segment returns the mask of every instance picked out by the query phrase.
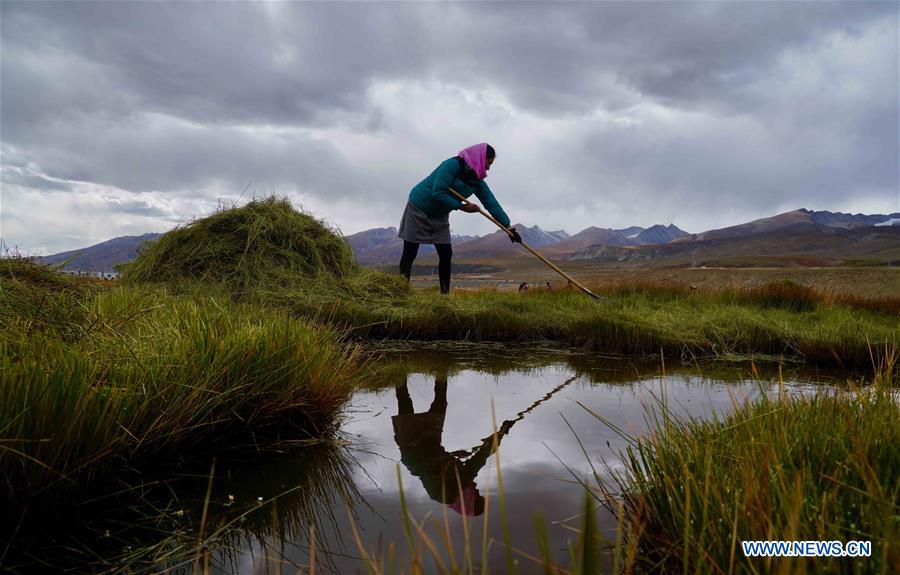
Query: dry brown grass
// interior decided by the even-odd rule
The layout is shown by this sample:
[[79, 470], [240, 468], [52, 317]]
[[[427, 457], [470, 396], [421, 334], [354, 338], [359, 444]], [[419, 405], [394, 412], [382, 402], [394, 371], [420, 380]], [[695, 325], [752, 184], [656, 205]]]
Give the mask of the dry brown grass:
[[[746, 288], [784, 280], [808, 286], [820, 292], [865, 298], [897, 297], [900, 292], [900, 267], [869, 267], [717, 268], [677, 268], [643, 269], [612, 268], [587, 262], [575, 262], [555, 261], [561, 268], [591, 289], [602, 289], [624, 283], [637, 282], [679, 284], [701, 290], [719, 290], [727, 288]], [[465, 263], [476, 263], [503, 268], [503, 272], [488, 274], [453, 274], [453, 285], [469, 289], [493, 285], [502, 285], [504, 289], [514, 289], [523, 280], [532, 285], [544, 285], [548, 280], [557, 288], [564, 286], [565, 280], [534, 258], [511, 258], [507, 261], [498, 259], [469, 260]], [[413, 281], [415, 286], [437, 285], [437, 277], [416, 276]]]

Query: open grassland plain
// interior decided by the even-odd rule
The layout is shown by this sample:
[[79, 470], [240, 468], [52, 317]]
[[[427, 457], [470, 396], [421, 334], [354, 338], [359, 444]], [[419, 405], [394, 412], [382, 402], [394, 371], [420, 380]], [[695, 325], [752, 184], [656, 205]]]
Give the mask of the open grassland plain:
[[[554, 261], [577, 280], [597, 289], [630, 283], [643, 284], [671, 284], [698, 289], [715, 290], [730, 288], [749, 288], [772, 282], [789, 281], [812, 288], [822, 293], [873, 298], [900, 297], [900, 263], [896, 266], [859, 267], [851, 266], [817, 267], [800, 266], [712, 267], [648, 267], [624, 266], [578, 261]], [[463, 273], [454, 273], [454, 285], [464, 289], [495, 288], [515, 290], [523, 280], [533, 287], [544, 287], [548, 281], [557, 290], [565, 284], [565, 280], [534, 258], [517, 257], [513, 258], [466, 258], [458, 261]], [[416, 262], [423, 275], [413, 275], [413, 286], [426, 288], [437, 285], [437, 262], [425, 257]], [[486, 272], [468, 271], [471, 269], [491, 270]], [[390, 273], [395, 268], [383, 267]]]

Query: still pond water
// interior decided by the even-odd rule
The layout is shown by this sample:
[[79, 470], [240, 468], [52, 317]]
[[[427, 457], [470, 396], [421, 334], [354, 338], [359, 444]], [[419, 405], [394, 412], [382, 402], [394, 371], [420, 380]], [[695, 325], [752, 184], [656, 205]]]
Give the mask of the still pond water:
[[[205, 533], [220, 532], [208, 564], [214, 573], [306, 573], [310, 563], [310, 532], [315, 531], [315, 572], [365, 573], [359, 542], [374, 556], [387, 558], [392, 543], [398, 566], [408, 573], [409, 552], [401, 504], [401, 484], [407, 512], [445, 557], [448, 545], [460, 551], [467, 529], [476, 565], [480, 565], [485, 517], [490, 545], [485, 559], [495, 573], [505, 572], [504, 534], [500, 519], [497, 455], [493, 450], [492, 432], [497, 426], [502, 490], [512, 546], [523, 553], [538, 555], [535, 518], [539, 514], [549, 534], [550, 546], [558, 561], [566, 565], [569, 546], [576, 545], [586, 495], [574, 478], [596, 486], [595, 470], [602, 480], [621, 467], [620, 455], [627, 442], [597, 416], [633, 435], [646, 431], [648, 410], [663, 403], [677, 415], [707, 417], [762, 393], [812, 393], [835, 384], [830, 375], [783, 367], [755, 368], [750, 365], [675, 365], [655, 359], [608, 358], [564, 352], [478, 347], [439, 351], [392, 350], [380, 388], [357, 392], [343, 414], [341, 446], [315, 446], [275, 455], [218, 459], [211, 487], [201, 474], [181, 480], [176, 503], [156, 503], [182, 510], [173, 524], [159, 522], [158, 529], [177, 533], [166, 545], [173, 547], [195, 540], [207, 488], [209, 493]], [[596, 515], [599, 527], [610, 539], [616, 535], [612, 516], [598, 505]], [[436, 569], [421, 537], [416, 537], [425, 573]], [[150, 567], [190, 572], [192, 567], [177, 560]], [[524, 572], [539, 571], [533, 562], [521, 556], [518, 563]]]

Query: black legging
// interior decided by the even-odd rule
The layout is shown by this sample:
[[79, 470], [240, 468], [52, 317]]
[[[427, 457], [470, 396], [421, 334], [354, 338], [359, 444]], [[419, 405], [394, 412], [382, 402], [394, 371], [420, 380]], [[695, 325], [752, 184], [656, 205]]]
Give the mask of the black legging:
[[[445, 294], [449, 293], [450, 286], [451, 266], [452, 251], [451, 244], [433, 244], [439, 257], [439, 280], [441, 293]], [[404, 246], [399, 266], [402, 275], [409, 279], [411, 275], [412, 265], [416, 257], [420, 244], [411, 242], [404, 240]]]

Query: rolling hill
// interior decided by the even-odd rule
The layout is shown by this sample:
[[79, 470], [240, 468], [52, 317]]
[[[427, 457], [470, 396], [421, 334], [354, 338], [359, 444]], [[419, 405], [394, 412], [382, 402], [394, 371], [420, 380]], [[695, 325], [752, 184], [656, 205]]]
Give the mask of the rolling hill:
[[567, 259], [628, 263], [637, 265], [643, 263], [661, 263], [666, 265], [717, 266], [784, 266], [877, 265], [900, 262], [900, 226], [866, 226], [836, 227], [800, 221], [748, 234], [742, 233], [737, 235], [715, 234], [692, 239], [685, 238], [665, 244], [634, 247], [618, 247], [602, 245], [590, 246], [570, 255]]
[[729, 227], [707, 231], [699, 234], [689, 234], [678, 241], [708, 240], [749, 236], [782, 229], [796, 230], [805, 227], [811, 230], [818, 226], [840, 229], [852, 229], [857, 227], [874, 226], [884, 223], [893, 219], [900, 219], [900, 213], [884, 215], [847, 214], [838, 212], [812, 211], [805, 209], [799, 209]]
[[106, 272], [114, 272], [117, 264], [128, 262], [135, 258], [140, 247], [147, 241], [156, 239], [162, 235], [158, 233], [148, 233], [138, 236], [121, 236], [89, 247], [64, 252], [40, 258], [43, 263], [50, 265], [66, 262], [62, 269]]

